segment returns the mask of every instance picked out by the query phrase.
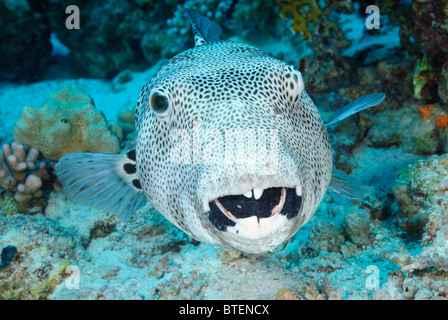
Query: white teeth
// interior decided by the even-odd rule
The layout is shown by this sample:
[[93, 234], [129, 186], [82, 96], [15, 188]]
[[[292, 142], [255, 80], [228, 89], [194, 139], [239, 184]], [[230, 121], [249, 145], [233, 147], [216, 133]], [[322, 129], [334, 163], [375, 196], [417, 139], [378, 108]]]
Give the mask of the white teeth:
[[302, 189], [300, 185], [299, 184], [296, 188], [296, 193], [298, 196], [302, 196]]
[[252, 190], [249, 191], [243, 194], [244, 196], [248, 198], [252, 198]]
[[260, 199], [260, 197], [261, 197], [263, 193], [263, 189], [259, 188], [254, 188], [253, 190], [254, 196], [256, 200]]

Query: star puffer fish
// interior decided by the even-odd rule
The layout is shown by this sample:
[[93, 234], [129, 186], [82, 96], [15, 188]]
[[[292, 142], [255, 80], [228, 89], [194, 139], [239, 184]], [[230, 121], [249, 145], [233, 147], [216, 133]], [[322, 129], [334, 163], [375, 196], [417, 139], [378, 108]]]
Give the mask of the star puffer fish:
[[384, 94], [372, 94], [361, 97], [335, 113], [325, 124], [315, 105], [305, 90], [301, 73], [293, 67], [247, 44], [218, 40], [222, 32], [219, 25], [185, 8], [195, 36], [195, 47], [178, 54], [163, 66], [142, 89], [135, 111], [136, 135], [136, 149], [122, 154], [75, 153], [63, 157], [56, 166], [56, 172], [65, 192], [77, 202], [111, 212], [126, 220], [148, 202], [174, 225], [199, 241], [250, 253], [268, 252], [294, 235], [313, 215], [328, 188], [348, 197], [355, 198], [363, 196], [360, 184], [333, 166], [332, 153], [326, 127], [355, 113], [378, 104], [384, 100]]

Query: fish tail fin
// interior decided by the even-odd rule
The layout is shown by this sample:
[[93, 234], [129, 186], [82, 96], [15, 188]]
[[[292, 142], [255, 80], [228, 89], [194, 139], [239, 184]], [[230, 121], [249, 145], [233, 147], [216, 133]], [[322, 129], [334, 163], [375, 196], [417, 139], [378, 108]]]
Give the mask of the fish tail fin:
[[375, 93], [373, 94], [368, 94], [361, 97], [353, 101], [344, 107], [335, 112], [332, 117], [325, 122], [325, 126], [327, 127], [332, 124], [336, 122], [340, 121], [352, 115], [361, 111], [377, 105], [381, 103], [385, 98], [385, 93]]
[[360, 181], [348, 175], [344, 172], [333, 167], [331, 180], [328, 188], [343, 196], [352, 199], [361, 199], [364, 197], [365, 193], [362, 187], [364, 185]]
[[64, 192], [76, 202], [80, 204], [103, 210], [117, 215], [120, 219], [127, 220], [134, 212], [143, 207], [146, 203], [146, 198], [143, 192], [136, 173], [136, 164], [135, 151], [133, 150], [123, 154], [79, 153], [70, 154], [60, 159], [55, 168], [59, 182], [62, 184]]

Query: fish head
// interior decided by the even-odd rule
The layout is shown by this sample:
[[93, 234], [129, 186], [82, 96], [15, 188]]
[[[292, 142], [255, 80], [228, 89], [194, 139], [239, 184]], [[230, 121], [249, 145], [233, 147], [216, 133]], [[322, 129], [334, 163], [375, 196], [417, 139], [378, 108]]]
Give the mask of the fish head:
[[205, 44], [183, 52], [166, 63], [143, 88], [136, 109], [136, 154], [137, 172], [143, 191], [154, 207], [171, 222], [197, 240], [250, 253], [269, 252], [296, 233], [298, 229], [312, 217], [330, 183], [332, 168], [332, 153], [326, 129], [316, 107], [304, 89], [304, 83], [301, 73], [293, 67], [249, 45], [227, 41], [220, 41]]

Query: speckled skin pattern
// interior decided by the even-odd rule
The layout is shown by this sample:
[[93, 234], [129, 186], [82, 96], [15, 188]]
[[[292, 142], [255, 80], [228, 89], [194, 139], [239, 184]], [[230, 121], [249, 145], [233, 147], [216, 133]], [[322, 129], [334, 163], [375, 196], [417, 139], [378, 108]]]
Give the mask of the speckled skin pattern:
[[[274, 58], [254, 47], [229, 41], [221, 41], [204, 44], [183, 52], [171, 59], [143, 88], [136, 109], [136, 152], [137, 174], [144, 192], [154, 207], [171, 222], [197, 240], [246, 252], [259, 253], [269, 251], [296, 233], [298, 229], [312, 217], [330, 182], [332, 170], [332, 153], [326, 129], [315, 105], [306, 92], [301, 74], [291, 66]], [[217, 229], [207, 218], [208, 203], [221, 196], [242, 194], [255, 187], [265, 188], [278, 187], [296, 188], [301, 191], [302, 203], [299, 213], [290, 220], [283, 215], [262, 219], [238, 219], [235, 226], [223, 231]], [[235, 157], [231, 163], [224, 161], [219, 152], [211, 155], [205, 151], [212, 141], [225, 141], [225, 133], [230, 131], [243, 136], [249, 129], [257, 136], [256, 152], [260, 151], [261, 145], [267, 145], [267, 155], [278, 158], [275, 170], [267, 170], [261, 155], [257, 156], [254, 164], [244, 160], [251, 154], [235, 151], [243, 145], [222, 143], [223, 154], [234, 149]], [[156, 112], [151, 108], [150, 99], [154, 94], [163, 95], [168, 100], [169, 106], [165, 112]], [[180, 142], [186, 142], [183, 146], [193, 146], [185, 152], [187, 161], [173, 161], [173, 150], [178, 150]], [[197, 137], [200, 137], [199, 152], [203, 157], [198, 161], [195, 155]]]

